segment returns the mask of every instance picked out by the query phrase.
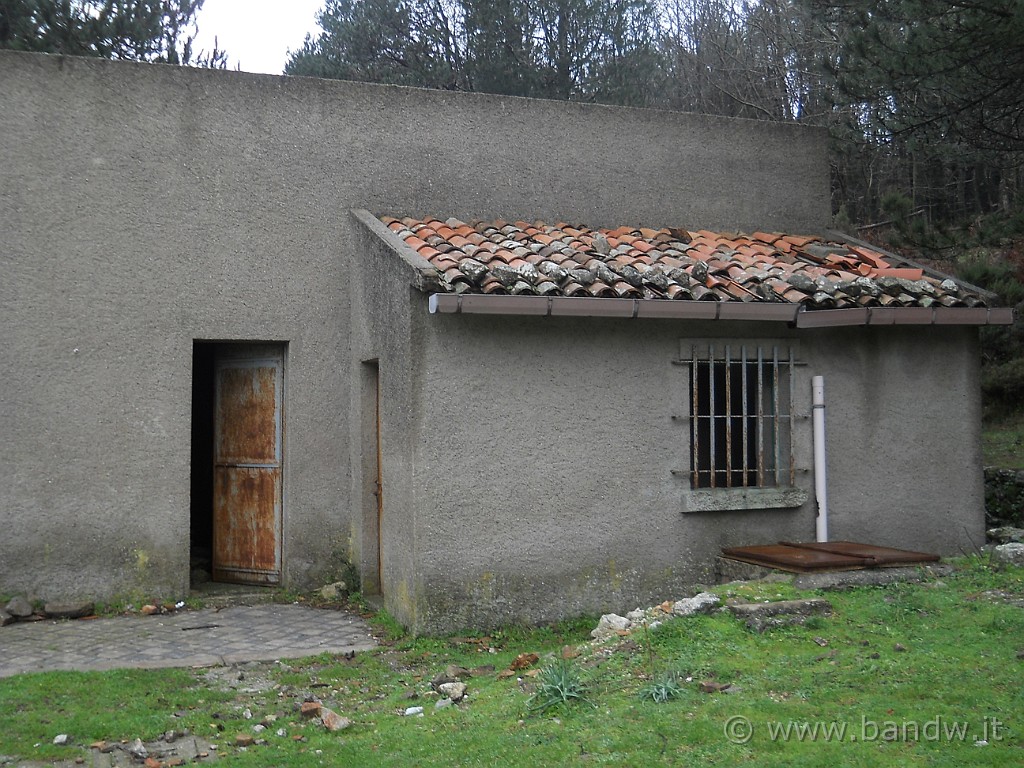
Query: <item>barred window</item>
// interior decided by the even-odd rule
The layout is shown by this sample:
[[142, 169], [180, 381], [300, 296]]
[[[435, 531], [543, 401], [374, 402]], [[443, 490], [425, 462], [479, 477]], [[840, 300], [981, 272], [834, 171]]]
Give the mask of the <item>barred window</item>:
[[795, 359], [791, 349], [774, 346], [719, 345], [709, 344], [691, 347], [691, 487], [698, 488], [781, 487], [794, 485], [793, 413], [792, 400]]

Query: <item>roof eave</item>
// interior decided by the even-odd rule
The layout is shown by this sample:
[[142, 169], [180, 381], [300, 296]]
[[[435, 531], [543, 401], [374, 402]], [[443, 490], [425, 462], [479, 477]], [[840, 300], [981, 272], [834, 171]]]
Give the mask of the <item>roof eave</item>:
[[854, 326], [923, 325], [1009, 325], [1013, 323], [1013, 310], [1009, 308], [909, 307], [888, 307], [818, 310], [805, 310], [802, 305], [749, 302], [733, 302], [518, 295], [497, 295], [432, 293], [427, 301], [429, 314], [470, 314], [497, 315], [717, 320], [790, 323], [799, 328]]
[[413, 287], [425, 293], [429, 293], [438, 289], [440, 285], [440, 279], [437, 271], [430, 262], [408, 247], [404, 241], [396, 235], [375, 216], [365, 209], [351, 209], [351, 214], [381, 240], [389, 250], [393, 252], [410, 271], [410, 282]]

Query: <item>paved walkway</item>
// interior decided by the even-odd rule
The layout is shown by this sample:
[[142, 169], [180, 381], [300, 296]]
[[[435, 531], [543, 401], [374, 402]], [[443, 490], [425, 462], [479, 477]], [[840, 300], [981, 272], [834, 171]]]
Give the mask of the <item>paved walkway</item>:
[[261, 661], [372, 649], [376, 644], [365, 622], [350, 613], [293, 604], [264, 604], [252, 606], [234, 606], [151, 616], [128, 616], [87, 620], [27, 622], [0, 627], [0, 678], [22, 673], [55, 670], [107, 670], [117, 668], [152, 668], [223, 665], [249, 661]]

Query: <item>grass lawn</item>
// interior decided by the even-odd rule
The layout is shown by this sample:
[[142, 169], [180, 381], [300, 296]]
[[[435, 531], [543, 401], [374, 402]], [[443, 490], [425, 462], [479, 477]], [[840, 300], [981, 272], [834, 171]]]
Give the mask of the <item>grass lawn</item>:
[[[372, 765], [615, 765], [899, 766], [1024, 765], [1024, 570], [994, 571], [983, 557], [958, 561], [958, 573], [939, 581], [822, 594], [835, 606], [833, 616], [810, 618], [806, 624], [755, 633], [727, 612], [667, 621], [657, 628], [590, 644], [591, 619], [534, 629], [519, 628], [441, 639], [403, 637], [392, 629], [384, 648], [348, 659], [326, 655], [295, 661], [198, 670], [31, 674], [0, 680], [0, 753], [12, 761], [87, 758], [88, 745], [97, 740], [154, 739], [163, 731], [188, 729], [217, 745], [218, 763], [241, 766]], [[555, 660], [565, 663], [583, 687], [582, 698], [536, 712], [529, 704], [546, 678], [534, 673]], [[437, 710], [429, 681], [453, 664], [471, 670], [467, 698], [459, 705]], [[788, 582], [717, 586], [720, 596], [773, 601], [798, 595]], [[304, 699], [314, 696], [354, 723], [348, 729], [332, 733], [298, 713]], [[674, 697], [658, 704], [638, 694], [668, 673], [678, 674]], [[539, 653], [541, 662], [505, 678], [497, 674], [523, 653]], [[727, 692], [703, 693], [700, 683], [732, 684]], [[238, 734], [254, 735], [260, 742], [248, 747], [234, 746]], [[72, 746], [52, 745], [57, 733], [70, 734]], [[401, 715], [410, 706], [424, 706], [424, 717]]]

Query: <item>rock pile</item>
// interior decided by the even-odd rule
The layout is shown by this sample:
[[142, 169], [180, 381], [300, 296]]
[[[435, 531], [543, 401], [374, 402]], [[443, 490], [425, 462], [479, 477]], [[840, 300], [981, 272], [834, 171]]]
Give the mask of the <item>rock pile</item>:
[[[710, 613], [721, 608], [721, 599], [713, 593], [702, 592], [694, 596], [676, 601], [667, 601], [645, 610], [638, 608], [622, 616], [615, 614], [602, 615], [597, 626], [590, 634], [596, 642], [617, 636], [627, 636], [639, 628], [655, 629], [668, 619], [675, 617], [688, 617]], [[732, 599], [724, 609], [745, 622], [748, 628], [761, 632], [776, 626], [799, 624], [814, 615], [831, 615], [832, 607], [828, 601], [820, 598], [752, 603]]]
[[335, 732], [343, 730], [351, 726], [353, 722], [348, 718], [340, 715], [320, 702], [315, 700], [306, 700], [300, 706], [300, 711], [303, 718], [318, 719], [323, 727], [330, 732]]
[[72, 619], [92, 615], [95, 607], [92, 602], [48, 602], [42, 608], [38, 609], [24, 596], [15, 596], [9, 600], [5, 606], [0, 609], [0, 626], [5, 626], [20, 621], [37, 621], [45, 619]]
[[1011, 526], [1004, 526], [993, 528], [986, 531], [986, 535], [989, 542], [995, 544], [1024, 543], [1024, 528], [1020, 528]]
[[646, 609], [637, 608], [623, 616], [612, 614], [602, 615], [596, 628], [590, 634], [596, 640], [602, 640], [616, 635], [621, 636], [628, 635], [635, 629], [642, 627], [650, 629], [656, 628], [665, 620], [674, 616], [683, 617], [710, 613], [720, 605], [720, 598], [712, 593], [702, 592], [694, 596], [677, 601], [666, 601], [656, 606]]
[[[19, 622], [30, 622], [48, 620], [95, 618], [95, 605], [92, 601], [46, 602], [40, 606], [38, 601], [34, 604], [25, 597], [20, 595], [12, 598], [0, 609], [0, 627]], [[142, 605], [137, 611], [143, 615], [158, 615], [176, 612], [186, 605], [182, 600], [178, 602], [156, 603]], [[129, 607], [128, 611], [135, 610]]]
[[[88, 760], [80, 756], [73, 760], [60, 761], [59, 766], [86, 764], [99, 768], [129, 768], [136, 766], [143, 768], [167, 768], [216, 761], [216, 746], [186, 730], [180, 731], [171, 730], [150, 741], [144, 742], [140, 739], [117, 741], [98, 741], [88, 744], [89, 754]], [[84, 746], [67, 734], [60, 734], [53, 739], [53, 744], [74, 749]]]
[[[455, 665], [448, 665], [443, 672], [439, 672], [430, 680], [430, 690], [423, 695], [439, 697], [433, 706], [434, 710], [444, 709], [468, 702], [468, 686], [465, 680], [478, 675], [487, 675], [495, 673], [493, 665], [489, 665], [472, 670]], [[423, 706], [415, 705], [398, 710], [399, 715], [407, 717], [424, 717], [426, 708]], [[419, 699], [421, 694], [415, 690], [411, 690], [403, 697], [409, 700]]]

